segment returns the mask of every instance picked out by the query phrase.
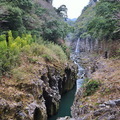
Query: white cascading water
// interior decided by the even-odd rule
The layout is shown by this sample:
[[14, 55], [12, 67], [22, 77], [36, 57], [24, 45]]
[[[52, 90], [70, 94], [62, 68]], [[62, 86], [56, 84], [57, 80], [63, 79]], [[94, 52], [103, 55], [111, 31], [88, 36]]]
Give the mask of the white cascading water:
[[79, 53], [79, 46], [80, 38], [78, 38], [76, 46], [75, 53]]
[[83, 82], [85, 77], [84, 74], [85, 76], [85, 71], [83, 67], [81, 67], [79, 61], [80, 63], [79, 59], [80, 61], [79, 57], [81, 56], [79, 56], [80, 52], [79, 48], [80, 50], [79, 46], [80, 42], [80, 39], [78, 38], [75, 51], [75, 55], [74, 53], [72, 57], [71, 55], [71, 57], [74, 62], [78, 67], [78, 74], [77, 75], [78, 79], [76, 81], [76, 93], [77, 93]]

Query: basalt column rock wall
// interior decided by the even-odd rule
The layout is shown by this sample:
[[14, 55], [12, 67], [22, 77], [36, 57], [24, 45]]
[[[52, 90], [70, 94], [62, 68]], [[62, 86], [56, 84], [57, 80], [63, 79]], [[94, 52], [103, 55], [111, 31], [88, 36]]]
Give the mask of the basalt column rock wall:
[[31, 76], [29, 76], [28, 80], [14, 81], [13, 83], [13, 79], [10, 78], [8, 83], [8, 79], [2, 78], [0, 82], [0, 108], [0, 120], [47, 120], [47, 117], [56, 114], [59, 108], [59, 104], [61, 97], [61, 95], [65, 92], [69, 90], [74, 86], [76, 78], [76, 67], [73, 65], [75, 64], [65, 65], [57, 67], [52, 64], [53, 65], [38, 63], [36, 63], [35, 67], [38, 67], [36, 71], [35, 70]]
[[45, 74], [40, 78], [42, 78], [44, 82], [45, 81], [47, 80], [46, 85], [47, 86], [43, 88], [43, 96], [45, 100], [45, 104], [47, 109], [48, 116], [52, 116], [53, 115], [57, 112], [59, 108], [59, 104], [61, 97], [61, 95], [65, 92], [69, 91], [74, 86], [76, 78], [76, 68], [73, 67], [75, 66], [66, 66], [64, 70], [62, 71], [57, 70], [53, 67], [49, 66], [47, 66], [48, 70], [47, 74]]

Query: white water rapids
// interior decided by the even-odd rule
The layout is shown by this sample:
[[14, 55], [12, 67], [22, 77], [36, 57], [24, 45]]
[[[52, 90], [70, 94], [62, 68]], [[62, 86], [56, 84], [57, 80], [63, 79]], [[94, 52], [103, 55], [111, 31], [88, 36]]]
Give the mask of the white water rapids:
[[75, 53], [79, 53], [79, 48], [80, 38], [78, 38], [76, 46]]
[[78, 67], [77, 79], [76, 82], [76, 93], [78, 91], [82, 84], [84, 80], [85, 76], [85, 72], [84, 68], [80, 65], [80, 47], [79, 49], [80, 43], [80, 39], [78, 38], [76, 46], [75, 51], [71, 57], [71, 58]]

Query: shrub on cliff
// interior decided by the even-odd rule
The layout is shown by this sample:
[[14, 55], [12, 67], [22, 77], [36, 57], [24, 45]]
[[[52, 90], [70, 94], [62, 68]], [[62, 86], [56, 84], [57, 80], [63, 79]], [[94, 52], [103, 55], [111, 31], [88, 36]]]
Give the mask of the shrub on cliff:
[[1, 35], [0, 38], [0, 73], [2, 74], [8, 71], [12, 68], [18, 64], [19, 56], [21, 50], [24, 46], [29, 45], [32, 43], [33, 39], [31, 35], [24, 35], [21, 37], [18, 36], [16, 39], [13, 38], [12, 33], [10, 30], [8, 33], [7, 39], [5, 35]]
[[84, 96], [88, 96], [94, 94], [99, 87], [100, 86], [100, 82], [95, 80], [87, 80], [89, 79], [85, 80], [86, 82], [86, 84], [85, 82], [83, 86], [84, 90]]
[[22, 37], [19, 36], [15, 39], [13, 38], [12, 33], [10, 30], [8, 33], [8, 36], [2, 35], [0, 37], [0, 73], [1, 75], [7, 72], [8, 72], [18, 64], [20, 63], [20, 54], [24, 54], [31, 57], [31, 59], [28, 59], [31, 61], [33, 56], [40, 57], [44, 58], [45, 60], [46, 61], [51, 62], [55, 61], [59, 62], [63, 62], [67, 61], [67, 56], [63, 50], [62, 47], [54, 43], [45, 41], [43, 41], [40, 37], [37, 44], [37, 40], [30, 35], [31, 34], [22, 35]]
[[63, 61], [67, 60], [67, 57], [61, 46], [58, 45], [53, 43], [50, 43], [48, 46], [49, 50], [50, 49], [57, 55], [58, 59]]
[[71, 31], [72, 31], [73, 28], [71, 27], [66, 23], [62, 21], [61, 22], [57, 20], [50, 20], [52, 21], [47, 21], [46, 23], [42, 25], [42, 31], [43, 31], [42, 35], [45, 40], [47, 40], [57, 43], [58, 38], [60, 38], [64, 39], [67, 34]]

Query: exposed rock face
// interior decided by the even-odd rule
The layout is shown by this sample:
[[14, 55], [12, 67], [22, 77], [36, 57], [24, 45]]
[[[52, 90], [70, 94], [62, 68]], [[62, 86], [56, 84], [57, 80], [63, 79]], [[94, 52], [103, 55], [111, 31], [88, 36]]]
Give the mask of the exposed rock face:
[[46, 0], [48, 3], [52, 4], [53, 0]]
[[89, 105], [83, 105], [82, 102], [78, 101], [78, 99], [75, 99], [74, 106], [73, 104], [72, 110], [72, 114], [73, 118], [77, 119], [86, 120], [97, 120], [95, 119], [100, 120], [119, 120], [120, 118], [120, 112], [119, 114], [120, 109], [120, 105], [118, 103], [117, 105], [115, 101], [118, 101], [116, 102], [120, 101], [119, 99], [117, 100], [112, 100], [102, 103], [98, 106], [97, 107]]
[[113, 60], [107, 59], [107, 60], [102, 57], [98, 56], [94, 56], [94, 54], [90, 54], [86, 52], [81, 52], [80, 56], [78, 57], [76, 61], [82, 65], [85, 69], [87, 71], [86, 76], [87, 78], [98, 81], [100, 80], [101, 83], [98, 90], [94, 93], [91, 95], [85, 96], [84, 94], [85, 92], [84, 87], [81, 87], [78, 91], [75, 97], [75, 98], [72, 108], [71, 106], [71, 110], [72, 118], [68, 117], [61, 118], [57, 120], [120, 120], [120, 78], [120, 61], [119, 59], [115, 59]]
[[108, 60], [101, 58], [98, 55], [98, 58], [93, 57], [93, 55], [91, 54], [87, 55], [85, 52], [83, 57], [82, 54], [80, 58], [81, 58], [82, 64], [88, 71], [87, 77], [90, 79], [97, 80], [95, 81], [100, 80], [101, 84], [96, 92], [96, 93], [93, 94], [88, 96], [84, 96], [84, 88], [80, 88], [75, 97], [75, 99], [72, 108], [72, 117], [76, 120], [115, 120], [119, 120], [120, 118], [120, 95], [120, 91], [119, 87], [120, 83], [119, 78], [120, 80], [120, 75], [118, 74], [120, 70], [118, 67], [120, 65], [120, 61], [118, 60]]
[[[76, 120], [73, 118], [71, 118], [68, 116], [64, 117], [63, 117], [56, 119], [59, 120]], [[80, 120], [80, 119], [79, 118], [79, 120]]]
[[43, 97], [44, 97], [46, 101], [45, 102], [47, 108], [47, 112], [49, 116], [53, 115], [54, 114], [58, 111], [60, 99], [61, 98], [61, 94], [68, 91], [68, 90], [72, 89], [73, 85], [74, 87], [76, 74], [75, 70], [74, 72], [75, 68], [69, 67], [68, 66], [66, 67], [62, 76], [60, 75], [60, 71], [55, 71], [57, 70], [53, 67], [48, 66], [48, 75], [47, 73], [48, 77], [49, 89], [48, 88], [43, 90]]
[[98, 1], [96, 0], [90, 0], [89, 4], [92, 5], [93, 5]]
[[18, 82], [18, 81], [11, 82], [14, 80], [9, 79], [9, 84], [6, 79], [2, 78], [0, 82], [0, 108], [0, 120], [14, 120], [12, 119], [19, 120], [47, 120], [47, 117], [53, 115], [58, 111], [60, 99], [61, 99], [61, 94], [69, 90], [74, 86], [76, 78], [76, 67], [73, 65], [65, 65], [60, 68], [61, 67], [56, 67], [53, 65], [49, 65], [38, 63], [37, 63], [39, 67], [38, 66], [39, 69], [32, 75], [34, 76], [29, 76], [28, 80], [26, 81], [22, 80]]

